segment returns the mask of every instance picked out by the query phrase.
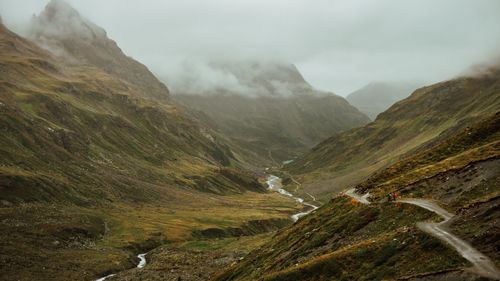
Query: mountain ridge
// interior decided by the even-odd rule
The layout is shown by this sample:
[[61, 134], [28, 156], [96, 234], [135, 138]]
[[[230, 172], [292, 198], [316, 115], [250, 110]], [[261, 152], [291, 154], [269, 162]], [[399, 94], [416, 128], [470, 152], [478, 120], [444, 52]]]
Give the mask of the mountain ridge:
[[107, 37], [106, 31], [83, 17], [72, 7], [62, 0], [51, 0], [40, 14], [32, 17], [27, 37], [40, 45], [65, 58], [69, 63], [92, 65], [109, 74], [114, 75], [139, 87], [144, 91], [146, 97], [162, 100], [167, 100], [169, 96], [169, 89], [151, 73], [146, 66], [125, 55], [115, 42]]
[[488, 76], [470, 77], [465, 77], [454, 79], [418, 89], [407, 98], [396, 103], [384, 112], [378, 115], [375, 121], [362, 127], [339, 133], [325, 140], [314, 148], [307, 154], [286, 166], [285, 169], [293, 175], [295, 179], [302, 183], [303, 191], [313, 194], [326, 194], [340, 190], [350, 185], [356, 185], [371, 174], [400, 159], [411, 154], [433, 146], [477, 121], [497, 111], [500, 106], [500, 99], [498, 93], [498, 86], [500, 82], [500, 71], [493, 69]]
[[378, 114], [389, 108], [392, 104], [409, 96], [413, 91], [422, 86], [420, 83], [400, 82], [372, 82], [361, 88], [351, 93], [346, 98], [347, 101], [361, 111], [369, 116], [371, 120], [375, 120]]
[[243, 229], [249, 223], [253, 229], [248, 234], [260, 233], [277, 226], [291, 223], [290, 214], [301, 208], [299, 204], [268, 191], [257, 179], [256, 174], [240, 168], [244, 163], [233, 154], [244, 152], [176, 106], [168, 99], [157, 99], [149, 94], [145, 88], [92, 65], [70, 63], [10, 31], [5, 26], [0, 25], [0, 171], [0, 214], [1, 244], [0, 263], [9, 265], [0, 269], [0, 275], [7, 280], [29, 279], [90, 280], [135, 266], [137, 252], [153, 248], [163, 243], [176, 243], [201, 239], [195, 235], [207, 229], [220, 228]]
[[[199, 93], [191, 93], [173, 92], [173, 99], [195, 112], [202, 112], [210, 118], [213, 123], [211, 128], [227, 136], [234, 142], [255, 152], [263, 158], [267, 158], [273, 166], [280, 165], [282, 161], [290, 160], [302, 153], [333, 133], [366, 124], [369, 120], [365, 115], [352, 106], [342, 97], [326, 92], [316, 90], [306, 82], [294, 65], [270, 62], [261, 63], [223, 64], [230, 73], [235, 72], [235, 77], [247, 92], [238, 92], [232, 88], [214, 89]], [[251, 73], [248, 77], [244, 77], [246, 73]], [[251, 68], [257, 64], [256, 70]]]

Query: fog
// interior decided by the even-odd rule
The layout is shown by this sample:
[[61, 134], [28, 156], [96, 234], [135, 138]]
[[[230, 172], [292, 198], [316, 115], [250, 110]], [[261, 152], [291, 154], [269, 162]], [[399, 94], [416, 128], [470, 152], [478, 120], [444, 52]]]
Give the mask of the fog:
[[[190, 85], [190, 91], [203, 91], [223, 87], [233, 88], [243, 92], [248, 91], [233, 73], [212, 65], [218, 62], [270, 61], [296, 65], [303, 76], [314, 87], [344, 96], [373, 81], [420, 81], [430, 83], [450, 78], [462, 73], [472, 65], [489, 62], [498, 52], [500, 45], [500, 0], [443, 0], [439, 1], [423, 0], [416, 1], [384, 0], [375, 1], [291, 0], [274, 1], [270, 0], [235, 1], [225, 0], [203, 1], [108, 0], [104, 1], [92, 0], [83, 1], [67, 0], [83, 16], [106, 30], [109, 37], [117, 42], [124, 52], [145, 64], [174, 90]], [[28, 0], [0, 0], [0, 14], [5, 24], [18, 33], [25, 34], [27, 24], [32, 15], [40, 13], [48, 1]]]

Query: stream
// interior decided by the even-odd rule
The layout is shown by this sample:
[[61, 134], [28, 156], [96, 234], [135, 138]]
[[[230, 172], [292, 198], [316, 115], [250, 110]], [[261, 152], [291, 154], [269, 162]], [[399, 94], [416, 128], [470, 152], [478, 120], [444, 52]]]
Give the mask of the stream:
[[[296, 197], [287, 191], [281, 188], [281, 180], [278, 176], [270, 175], [266, 182], [270, 190], [278, 192], [283, 195], [291, 198], [305, 206], [311, 207], [311, 209], [307, 211], [298, 213], [291, 216], [295, 223], [300, 217], [308, 214], [314, 210], [316, 210], [318, 207], [312, 204], [306, 203], [303, 198]], [[138, 263], [137, 268], [143, 268], [146, 264], [146, 258], [145, 260], [146, 252], [137, 256], [140, 260], [139, 265]], [[97, 281], [103, 281], [106, 279], [116, 275], [116, 274], [110, 274], [104, 277], [94, 280]]]
[[[146, 258], [145, 260], [146, 253], [142, 253], [144, 254], [140, 254], [137, 256], [140, 260], [137, 266], [137, 268], [143, 268], [146, 264]], [[114, 274], [110, 274], [106, 276], [95, 280], [96, 281], [104, 281], [106, 279], [116, 275], [116, 273]]]
[[304, 202], [304, 199], [297, 197], [293, 196], [292, 194], [285, 190], [281, 188], [281, 179], [278, 177], [270, 174], [266, 182], [268, 186], [269, 189], [280, 193], [281, 194], [285, 196], [290, 197], [305, 206], [308, 206], [312, 208], [308, 211], [302, 212], [300, 212], [291, 216], [294, 221], [296, 221], [302, 216], [306, 215], [315, 210], [318, 208], [317, 206]]

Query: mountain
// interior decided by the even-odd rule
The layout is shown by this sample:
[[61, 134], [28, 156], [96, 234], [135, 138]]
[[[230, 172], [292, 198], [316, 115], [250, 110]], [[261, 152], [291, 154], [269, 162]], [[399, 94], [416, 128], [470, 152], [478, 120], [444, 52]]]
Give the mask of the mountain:
[[436, 144], [462, 129], [500, 109], [500, 97], [499, 93], [500, 77], [500, 71], [492, 70], [489, 74], [485, 75], [458, 78], [418, 89], [409, 97], [396, 103], [387, 110], [379, 115], [375, 121], [363, 127], [353, 129], [333, 135], [315, 147], [308, 153], [285, 167], [301, 185], [301, 193], [307, 192], [324, 198], [348, 186], [357, 184], [373, 173], [410, 154], [432, 146]]
[[348, 95], [346, 99], [348, 102], [370, 117], [371, 120], [375, 120], [378, 114], [384, 111], [396, 102], [407, 97], [415, 90], [422, 86], [419, 84], [406, 82], [372, 82], [360, 89]]
[[115, 42], [107, 37], [106, 31], [83, 17], [74, 9], [62, 0], [51, 0], [40, 14], [32, 17], [28, 34], [28, 38], [57, 55], [63, 57], [67, 63], [94, 66], [104, 72], [115, 76], [140, 88], [146, 97], [163, 100], [169, 98], [169, 89], [162, 83], [141, 63], [125, 55]]
[[[242, 152], [221, 136], [172, 103], [165, 87], [140, 64], [127, 57], [113, 44], [97, 47], [79, 37], [80, 33], [70, 33], [71, 41], [65, 38], [63, 33], [53, 35], [51, 44], [62, 47], [66, 55], [59, 56], [12, 32], [0, 23], [0, 167], [0, 274], [4, 280], [94, 280], [110, 273], [134, 267], [137, 263], [137, 254], [164, 243], [170, 244], [211, 240], [210, 231], [233, 233], [248, 236], [274, 230], [292, 222], [289, 216], [301, 206], [277, 194], [268, 192], [255, 175], [238, 168], [243, 165], [234, 155]], [[82, 22], [62, 1], [51, 1], [44, 13], [50, 19], [59, 18]], [[97, 49], [109, 55], [102, 64], [94, 55]], [[149, 78], [154, 85], [158, 92], [151, 91], [145, 83]], [[66, 54], [73, 54], [69, 62]], [[100, 29], [85, 22], [95, 30]]]
[[[499, 277], [500, 258], [498, 247], [500, 192], [498, 183], [500, 179], [500, 111], [473, 124], [435, 146], [412, 155], [387, 167], [361, 183], [356, 190], [362, 194], [369, 191], [371, 204], [363, 204], [343, 193], [335, 196], [311, 214], [302, 218], [295, 224], [277, 232], [270, 241], [253, 251], [238, 263], [220, 272], [213, 280], [416, 280], [491, 280], [495, 280]], [[445, 226], [446, 231], [444, 236], [431, 235], [425, 226], [442, 224], [418, 224], [425, 221], [441, 221], [439, 214], [399, 199], [395, 202], [387, 202], [387, 192], [396, 192], [400, 198], [417, 198], [417, 202], [436, 202], [449, 217]], [[456, 248], [442, 240], [446, 235], [467, 241], [483, 257], [474, 261], [475, 267], [460, 255]], [[470, 259], [474, 255], [465, 255]]]
[[[213, 69], [231, 78], [232, 84], [222, 84], [209, 88], [201, 89], [192, 83], [187, 83], [187, 87], [176, 87], [172, 98], [188, 108], [196, 115], [196, 112], [204, 112], [215, 124], [210, 127], [226, 136], [234, 142], [255, 152], [262, 157], [272, 161], [275, 165], [290, 159], [310, 148], [333, 133], [359, 126], [366, 124], [369, 120], [366, 116], [353, 107], [344, 99], [331, 93], [318, 91], [311, 87], [293, 65], [274, 62], [227, 62], [210, 65]], [[200, 92], [190, 92], [194, 89], [202, 90]]]

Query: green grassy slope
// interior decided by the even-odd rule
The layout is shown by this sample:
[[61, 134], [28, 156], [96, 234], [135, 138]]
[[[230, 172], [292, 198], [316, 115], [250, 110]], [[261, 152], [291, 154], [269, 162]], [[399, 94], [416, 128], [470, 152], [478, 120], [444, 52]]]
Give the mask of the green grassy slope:
[[[405, 193], [408, 192], [405, 188], [421, 181], [422, 179], [431, 178], [447, 171], [461, 168], [466, 166], [470, 163], [498, 158], [500, 151], [500, 111], [487, 118], [480, 121], [460, 132], [456, 135], [446, 140], [431, 148], [407, 157], [380, 171], [374, 174], [357, 186], [357, 189], [363, 192], [370, 192], [374, 198], [381, 198], [386, 192], [397, 191]], [[430, 197], [429, 190], [423, 188], [421, 196]]]
[[293, 162], [284, 168], [295, 176], [294, 179], [302, 183], [303, 191], [325, 198], [347, 186], [359, 183], [366, 177], [409, 154], [432, 146], [443, 140], [462, 129], [500, 109], [500, 71], [494, 69], [488, 75], [458, 78], [416, 90], [410, 97], [395, 104], [391, 108], [380, 114], [375, 121], [365, 126], [336, 134], [313, 148], [311, 152]]
[[359, 191], [369, 191], [374, 201], [372, 205], [364, 205], [340, 194], [311, 214], [301, 219], [295, 224], [278, 232], [271, 241], [251, 253], [241, 262], [220, 273], [214, 280], [391, 280], [419, 275], [434, 275], [444, 271], [454, 271], [450, 274], [464, 274], [458, 268], [471, 266], [449, 246], [416, 228], [415, 223], [421, 221], [437, 220], [436, 215], [416, 206], [399, 203], [392, 203], [382, 200], [387, 193], [396, 191], [403, 197], [416, 197], [431, 198], [456, 215], [451, 222], [452, 231], [475, 245], [499, 265], [497, 227], [500, 186], [497, 181], [500, 174], [500, 156], [499, 135], [500, 113], [496, 113], [434, 147], [397, 162], [369, 178], [358, 186]]
[[[241, 164], [231, 149], [231, 144], [166, 100], [154, 99], [147, 95], [143, 87], [105, 72], [91, 65], [70, 64], [0, 26], [0, 151], [0, 274], [4, 280], [93, 280], [110, 272], [132, 267], [137, 261], [134, 255], [161, 244], [198, 240], [195, 233], [212, 228], [242, 228], [254, 221], [263, 221], [266, 228], [274, 221], [284, 224], [290, 222], [289, 215], [301, 206], [295, 202], [266, 191], [265, 187], [253, 176], [237, 168]], [[251, 232], [259, 233], [258, 225]]]

